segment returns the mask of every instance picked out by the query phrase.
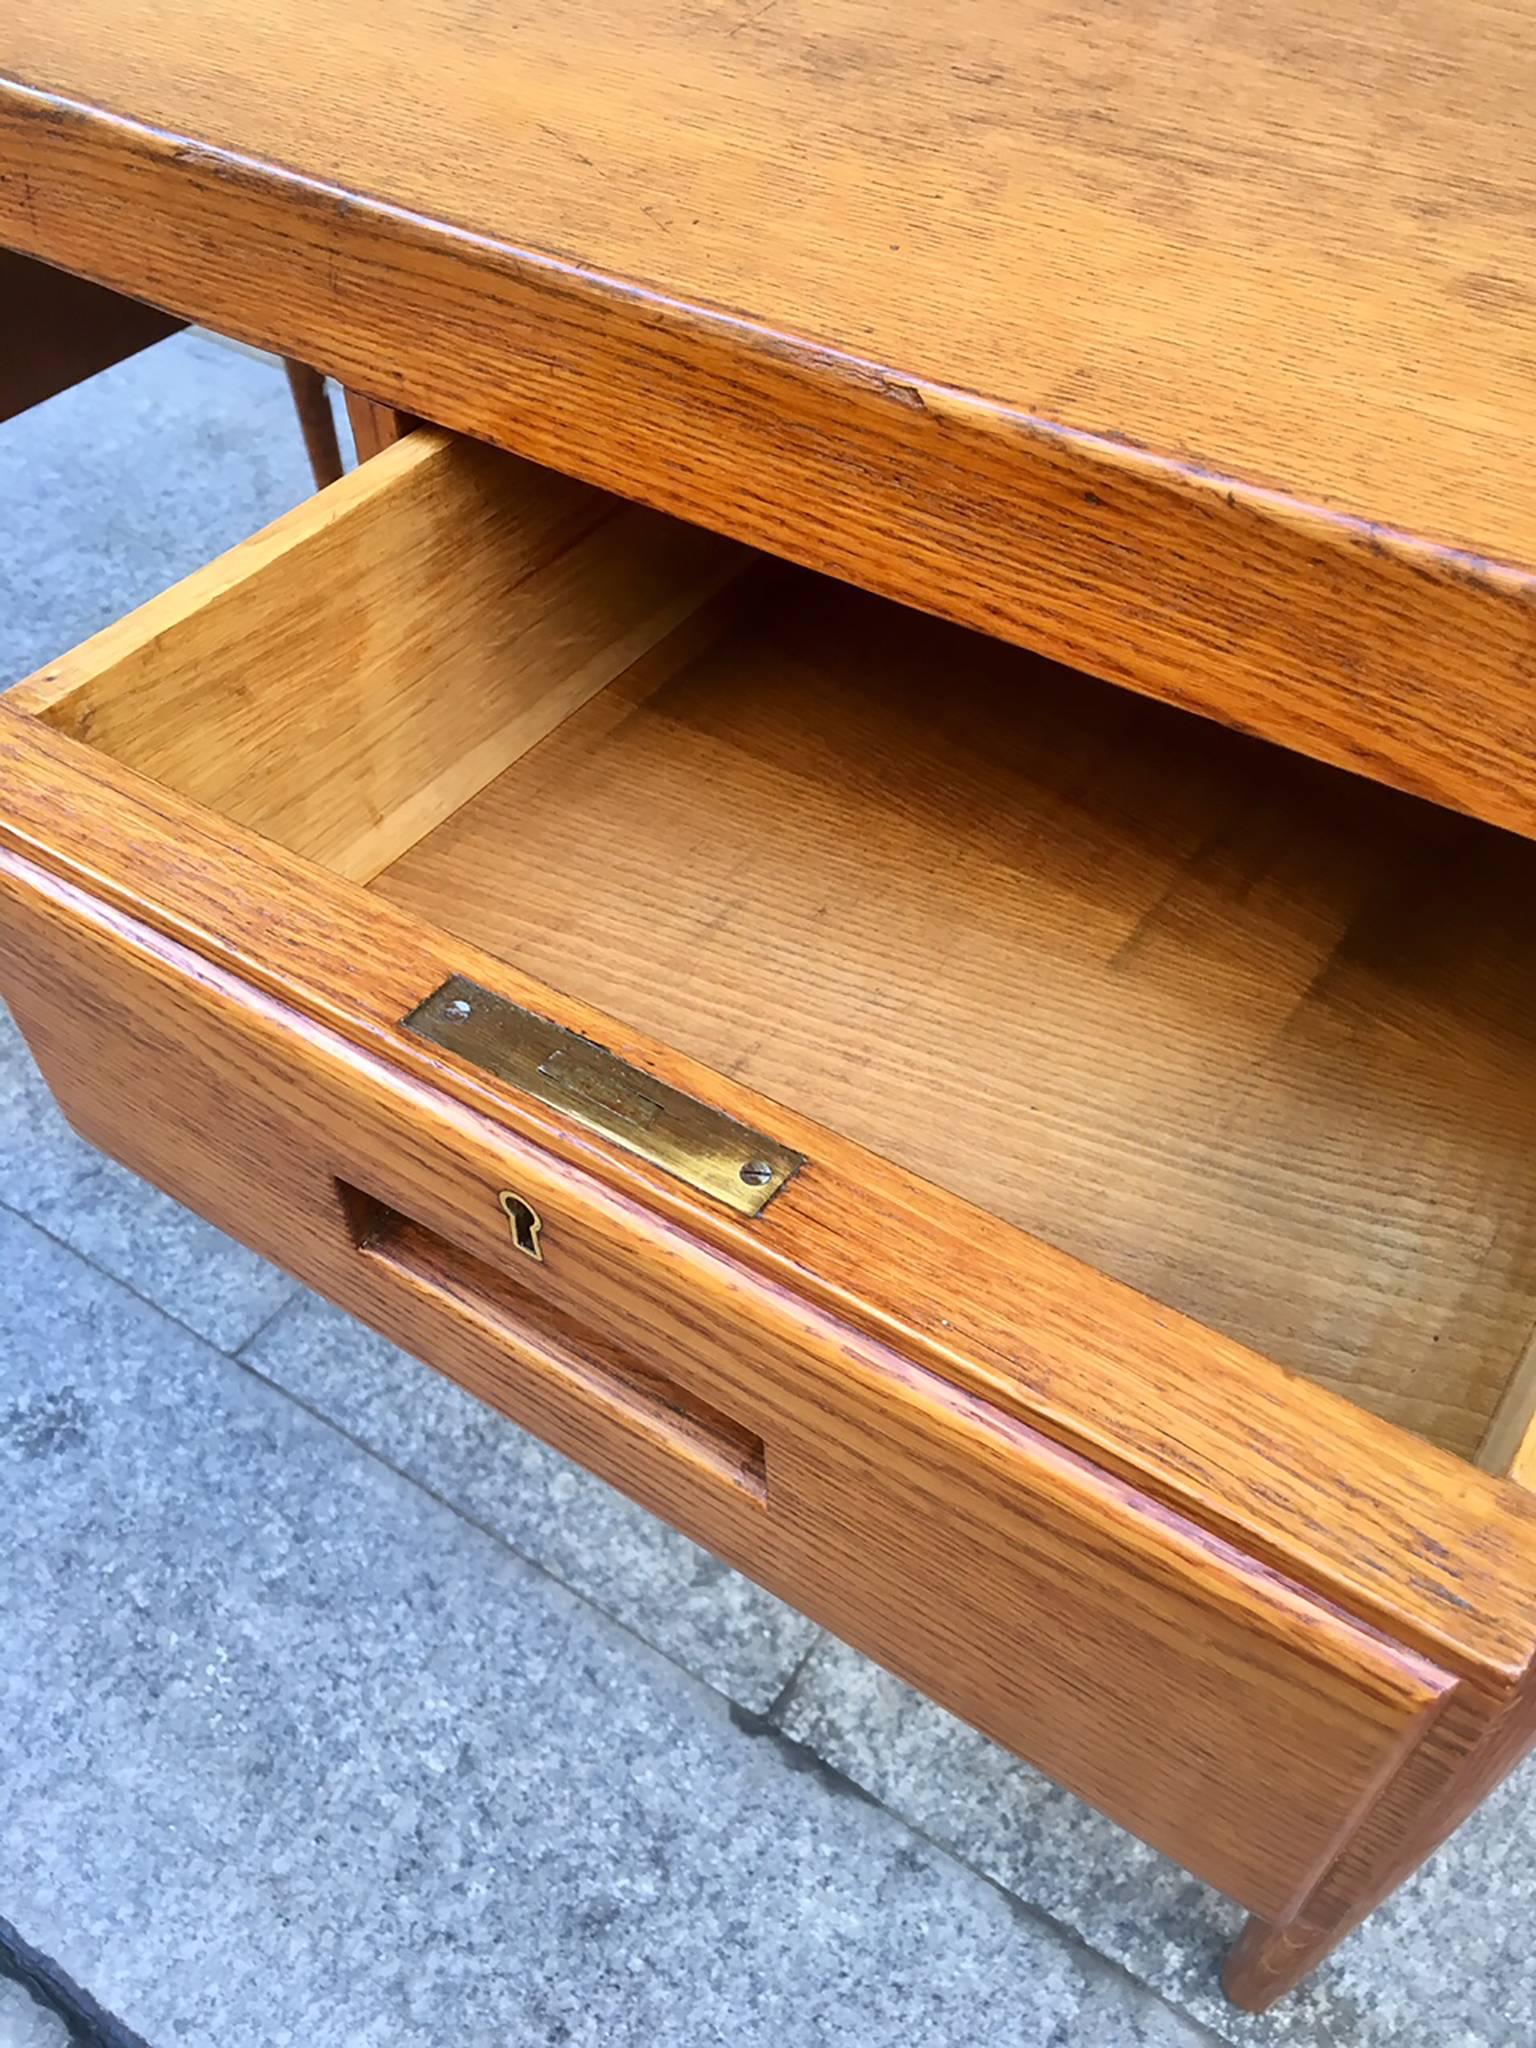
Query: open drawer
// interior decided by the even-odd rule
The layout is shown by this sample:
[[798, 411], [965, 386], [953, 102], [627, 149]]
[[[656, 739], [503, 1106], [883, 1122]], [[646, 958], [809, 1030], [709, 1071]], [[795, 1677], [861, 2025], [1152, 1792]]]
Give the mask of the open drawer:
[[1536, 848], [725, 543], [516, 460], [423, 431], [11, 693], [0, 716], [0, 980], [67, 1113], [87, 1136], [597, 1470], [1268, 1919], [1304, 1917], [1346, 1857], [1377, 1854], [1390, 1817], [1432, 1812], [1441, 1834], [1475, 1794], [1465, 1759], [1512, 1738], [1536, 1642], [1536, 1509], [1520, 1488], [1475, 1466], [1514, 1458], [1536, 1391], [1525, 1353], [1536, 1315]]

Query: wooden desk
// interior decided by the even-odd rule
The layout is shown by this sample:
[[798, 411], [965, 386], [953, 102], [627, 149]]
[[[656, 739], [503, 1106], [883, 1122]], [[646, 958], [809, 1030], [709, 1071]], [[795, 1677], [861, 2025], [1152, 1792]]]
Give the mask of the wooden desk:
[[[1385, 16], [1360, 0], [1167, 10], [637, 3], [508, 10], [314, 0], [84, 0], [0, 22], [0, 243], [329, 371], [375, 402], [377, 458], [273, 530], [23, 686], [0, 719], [5, 990], [68, 1111], [90, 1136], [559, 1443], [1251, 1907], [1228, 1985], [1253, 2006], [1284, 1991], [1452, 1827], [1536, 1734], [1536, 1511], [1532, 1446], [1536, 958], [1528, 941], [1536, 820], [1536, 35], [1502, 0]], [[389, 447], [396, 410], [508, 453], [423, 430]]]

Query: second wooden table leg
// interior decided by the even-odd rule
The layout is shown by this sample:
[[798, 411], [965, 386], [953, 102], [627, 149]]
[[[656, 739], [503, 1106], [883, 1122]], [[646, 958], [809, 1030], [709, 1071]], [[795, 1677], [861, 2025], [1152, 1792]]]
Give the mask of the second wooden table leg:
[[344, 472], [335, 422], [323, 377], [320, 373], [292, 359], [285, 358], [284, 363], [317, 489], [339, 480]]

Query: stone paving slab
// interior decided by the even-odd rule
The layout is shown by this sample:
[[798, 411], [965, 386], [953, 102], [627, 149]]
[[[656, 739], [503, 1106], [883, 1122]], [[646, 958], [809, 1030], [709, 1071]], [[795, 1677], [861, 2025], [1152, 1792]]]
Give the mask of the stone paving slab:
[[1202, 2036], [1158, 2001], [832, 1777], [735, 1726], [725, 1703], [512, 1553], [22, 1219], [0, 1210], [0, 1614], [0, 1722], [24, 1733], [0, 1778], [0, 1896], [23, 1937], [149, 2043], [246, 2048], [502, 2048], [507, 2042], [765, 2048], [1079, 2043], [1188, 2048]]
[[28, 674], [256, 531], [309, 494], [313, 487], [286, 380], [276, 367], [195, 332], [186, 331], [0, 426], [0, 528], [5, 540], [0, 576], [0, 688]]
[[90, 1146], [69, 1128], [54, 1103], [13, 1020], [0, 1005], [0, 1199], [222, 1349], [236, 1349], [300, 1290], [289, 1278]]
[[693, 1673], [752, 1711], [765, 1712], [820, 1634], [813, 1624], [458, 1387], [321, 1300], [306, 1293], [279, 1314], [242, 1354], [253, 1368], [577, 1591]]
[[57, 2016], [36, 2003], [21, 1985], [11, 1980], [0, 1978], [0, 2048], [70, 2048], [68, 2029]]
[[[0, 688], [29, 673], [248, 536], [309, 494], [312, 484], [286, 381], [277, 367], [194, 332], [179, 335], [11, 420], [0, 431]], [[283, 1276], [83, 1145], [53, 1111], [11, 1021], [0, 1012], [0, 1197], [222, 1347], [237, 1347], [295, 1290]]]
[[1239, 2013], [1221, 1997], [1216, 1973], [1243, 1916], [1228, 1901], [845, 1646], [826, 1639], [808, 1660], [780, 1717], [786, 1731], [932, 1839], [1084, 1939], [1239, 2048], [1529, 2048], [1536, 2039], [1536, 1951], [1530, 1938], [1536, 1891], [1536, 1764], [1515, 1775], [1441, 1852], [1297, 1991], [1260, 2019]]

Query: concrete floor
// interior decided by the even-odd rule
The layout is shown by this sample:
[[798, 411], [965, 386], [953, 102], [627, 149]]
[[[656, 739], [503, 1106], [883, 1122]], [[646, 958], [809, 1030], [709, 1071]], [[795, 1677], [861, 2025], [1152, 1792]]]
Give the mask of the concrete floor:
[[[1204, 1888], [537, 1444], [82, 1145], [61, 1123], [9, 1023], [0, 1028], [0, 1720], [0, 1962], [0, 2048], [141, 2039], [154, 2048], [414, 2048], [414, 2044], [902, 2044], [1331, 2044], [1331, 2048], [1525, 2048], [1536, 2039], [1536, 1961], [1528, 1932], [1536, 1838], [1531, 1775], [1518, 1778], [1302, 1992], [1262, 2022], [1231, 2013], [1213, 1979], [1237, 1916]], [[182, 336], [0, 431], [0, 680], [19, 676], [303, 496], [308, 481], [280, 373], [199, 336]], [[91, 2015], [69, 2027], [26, 1991], [15, 1969]]]

